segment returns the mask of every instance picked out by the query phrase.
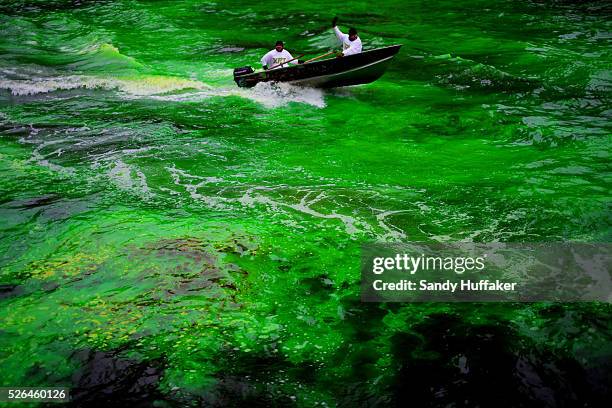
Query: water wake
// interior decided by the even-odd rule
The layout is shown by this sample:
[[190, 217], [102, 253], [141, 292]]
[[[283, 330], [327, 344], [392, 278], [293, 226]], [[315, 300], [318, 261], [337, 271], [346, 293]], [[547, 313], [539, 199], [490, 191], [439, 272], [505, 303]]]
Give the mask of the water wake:
[[13, 96], [30, 96], [80, 89], [117, 91], [121, 97], [130, 99], [147, 97], [158, 100], [174, 102], [195, 102], [214, 97], [237, 96], [257, 102], [267, 108], [275, 108], [285, 106], [291, 102], [307, 104], [319, 108], [325, 108], [324, 92], [318, 89], [304, 88], [287, 84], [282, 84], [261, 83], [251, 89], [245, 89], [234, 87], [213, 87], [201, 81], [176, 77], [160, 76], [126, 77], [104, 77], [81, 75], [33, 78], [23, 79], [0, 75], [0, 89], [8, 90]]
[[160, 76], [149, 76], [137, 79], [129, 78], [108, 78], [92, 76], [71, 75], [69, 76], [42, 78], [18, 79], [0, 78], [0, 89], [5, 89], [15, 96], [26, 96], [50, 93], [57, 91], [81, 89], [91, 89], [114, 90], [130, 96], [148, 96], [157, 95], [186, 90], [193, 90], [208, 89], [209, 86], [199, 81]]

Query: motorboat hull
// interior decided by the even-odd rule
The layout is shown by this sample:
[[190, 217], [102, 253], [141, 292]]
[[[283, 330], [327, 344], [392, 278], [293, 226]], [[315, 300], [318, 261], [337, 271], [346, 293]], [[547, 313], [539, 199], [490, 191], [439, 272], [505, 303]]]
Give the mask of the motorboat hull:
[[290, 66], [266, 71], [243, 74], [233, 76], [239, 87], [252, 87], [261, 82], [285, 82], [302, 86], [322, 88], [329, 88], [370, 83], [381, 77], [402, 45], [394, 45], [340, 58], [332, 58], [314, 62]]

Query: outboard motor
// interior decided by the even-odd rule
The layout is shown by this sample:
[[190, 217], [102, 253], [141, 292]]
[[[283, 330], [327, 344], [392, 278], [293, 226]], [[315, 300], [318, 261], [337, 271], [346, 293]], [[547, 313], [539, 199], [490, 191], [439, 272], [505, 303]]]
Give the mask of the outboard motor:
[[243, 79], [242, 82], [240, 76], [246, 75], [254, 72], [253, 68], [250, 66], [247, 66], [243, 67], [235, 68], [233, 72], [234, 77], [234, 81], [236, 82], [238, 86], [245, 86], [244, 81]]

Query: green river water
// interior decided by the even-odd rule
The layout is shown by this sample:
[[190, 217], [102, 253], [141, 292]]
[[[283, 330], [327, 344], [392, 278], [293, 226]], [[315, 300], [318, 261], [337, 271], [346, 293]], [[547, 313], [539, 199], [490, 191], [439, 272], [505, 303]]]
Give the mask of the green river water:
[[[612, 329], [609, 304], [364, 304], [359, 301], [359, 255], [362, 242], [538, 242], [559, 241], [610, 242], [612, 81], [611, 14], [607, 2], [524, 1], [357, 1], [337, 3], [318, 1], [1, 1], [0, 8], [0, 386], [69, 386], [75, 389], [77, 405], [121, 398], [146, 407], [155, 400], [157, 406], [386, 406], [421, 400], [421, 406], [570, 406], [586, 400], [594, 407], [609, 398]], [[338, 14], [342, 30], [357, 26], [365, 48], [404, 44], [383, 78], [369, 85], [327, 90], [263, 84], [240, 90], [232, 80], [232, 68], [247, 65], [259, 68], [259, 58], [281, 38], [290, 52], [313, 57], [337, 46], [329, 22]]]

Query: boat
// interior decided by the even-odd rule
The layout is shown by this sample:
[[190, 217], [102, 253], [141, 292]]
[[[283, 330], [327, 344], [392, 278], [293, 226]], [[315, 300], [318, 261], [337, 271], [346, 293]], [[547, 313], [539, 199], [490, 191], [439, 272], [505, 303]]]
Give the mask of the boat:
[[337, 57], [269, 70], [256, 72], [249, 66], [234, 69], [234, 79], [239, 87], [252, 87], [261, 82], [284, 82], [307, 87], [328, 88], [371, 83], [383, 75], [392, 59], [398, 52], [402, 45], [393, 45], [339, 58]]

